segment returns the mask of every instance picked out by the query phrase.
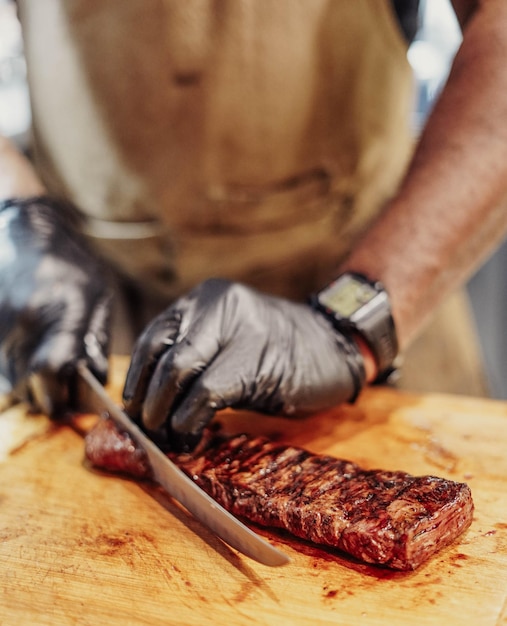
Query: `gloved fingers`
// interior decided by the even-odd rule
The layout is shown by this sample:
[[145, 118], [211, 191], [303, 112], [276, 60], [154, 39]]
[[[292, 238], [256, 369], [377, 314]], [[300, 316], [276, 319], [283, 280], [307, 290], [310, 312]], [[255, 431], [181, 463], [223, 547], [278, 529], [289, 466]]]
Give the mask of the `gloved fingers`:
[[87, 332], [84, 337], [84, 348], [88, 364], [91, 370], [94, 374], [104, 385], [107, 381], [111, 318], [111, 307], [112, 293], [108, 291], [99, 300], [95, 306], [91, 317]]
[[181, 313], [174, 308], [169, 308], [164, 314], [157, 317], [148, 325], [138, 339], [134, 348], [123, 391], [123, 400], [127, 413], [134, 419], [140, 419], [143, 404], [152, 375], [160, 359], [173, 345], [180, 331]]
[[44, 337], [29, 360], [25, 386], [27, 399], [34, 408], [52, 416], [64, 409], [68, 400], [68, 384], [73, 368], [72, 363], [76, 363], [79, 356], [76, 338], [68, 332], [58, 332], [52, 328]]
[[50, 415], [55, 415], [68, 408], [69, 390], [78, 360], [85, 356], [92, 371], [104, 381], [107, 376], [108, 327], [110, 314], [110, 299], [106, 296], [101, 296], [90, 314], [88, 308], [73, 305], [62, 308], [59, 315], [51, 316], [52, 322], [46, 329], [28, 363], [27, 382], [28, 398], [36, 408]]
[[17, 397], [28, 401], [49, 413], [54, 413], [56, 406], [66, 402], [65, 386], [75, 363], [84, 357], [99, 378], [106, 376], [108, 340], [106, 330], [109, 306], [104, 289], [106, 276], [77, 228], [79, 221], [77, 209], [47, 197], [33, 197], [22, 200], [12, 199], [2, 213], [5, 223], [1, 233], [1, 247], [8, 251], [0, 256], [0, 341], [0, 372], [10, 382]]
[[230, 350], [224, 350], [192, 384], [172, 415], [171, 426], [176, 433], [197, 436], [213, 417], [216, 412], [227, 407], [241, 407], [246, 399], [252, 397], [255, 392], [254, 373], [246, 371], [244, 366], [249, 362], [243, 360], [241, 366], [237, 359], [238, 354], [233, 355]]
[[[132, 418], [138, 420], [142, 418], [143, 406], [155, 371], [164, 354], [169, 353], [187, 336], [186, 347], [194, 343], [199, 354], [203, 355], [209, 351], [205, 346], [210, 337], [213, 342], [220, 333], [221, 315], [216, 312], [217, 301], [219, 304], [224, 288], [224, 281], [210, 280], [198, 286], [191, 292], [177, 301], [162, 314], [155, 318], [142, 333], [135, 345], [123, 392], [123, 399], [126, 410]], [[174, 366], [170, 364], [171, 356], [157, 375], [156, 382], [151, 386], [149, 408], [146, 412], [146, 420], [152, 427], [162, 419], [162, 406], [168, 407], [177, 393], [168, 391], [169, 397], [164, 403], [160, 398], [156, 385], [161, 384], [163, 379], [173, 380], [175, 385], [178, 380], [178, 375], [169, 373]], [[188, 369], [182, 356], [182, 370]]]
[[219, 349], [218, 343], [209, 336], [200, 337], [193, 334], [182, 339], [169, 349], [159, 361], [150, 380], [143, 406], [142, 416], [143, 422], [147, 428], [152, 429], [159, 427], [168, 417], [175, 404], [185, 393], [194, 380], [205, 370], [215, 357]]

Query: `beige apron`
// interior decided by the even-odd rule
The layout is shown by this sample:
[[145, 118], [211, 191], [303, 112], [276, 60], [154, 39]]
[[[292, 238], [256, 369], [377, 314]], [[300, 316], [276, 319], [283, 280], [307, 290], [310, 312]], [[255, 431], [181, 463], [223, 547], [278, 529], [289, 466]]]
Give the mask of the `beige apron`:
[[[87, 0], [23, 0], [20, 5], [26, 44], [38, 165], [52, 192], [70, 196], [91, 219], [89, 228], [105, 255], [116, 261], [123, 271], [173, 297], [211, 274], [239, 279], [285, 295], [302, 296], [331, 275], [356, 234], [397, 186], [409, 153], [408, 112], [412, 101], [411, 77], [402, 36], [388, 2], [376, 0], [333, 1], [325, 0], [227, 0], [218, 3], [205, 0], [125, 0], [113, 2]], [[143, 263], [160, 270], [144, 272]]]
[[102, 256], [158, 303], [167, 302], [210, 275], [231, 278], [283, 296], [301, 298], [331, 280], [337, 265], [398, 185], [410, 154], [409, 114], [413, 95], [411, 73], [406, 58], [406, 48], [389, 0], [137, 0], [19, 0], [32, 97], [35, 152], [38, 168], [51, 192], [72, 199], [88, 218], [87, 232]]

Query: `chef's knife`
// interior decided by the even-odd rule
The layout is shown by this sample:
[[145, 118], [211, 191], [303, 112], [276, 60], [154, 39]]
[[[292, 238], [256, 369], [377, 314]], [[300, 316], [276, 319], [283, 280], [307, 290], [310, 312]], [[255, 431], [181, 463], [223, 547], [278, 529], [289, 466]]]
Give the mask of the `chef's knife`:
[[150, 463], [154, 479], [161, 486], [176, 500], [184, 506], [193, 516], [210, 529], [227, 544], [260, 563], [270, 566], [279, 566], [289, 562], [289, 557], [264, 540], [224, 509], [186, 475], [160, 450], [107, 394], [103, 387], [84, 363], [78, 363], [77, 398], [78, 409], [101, 415], [108, 414], [122, 430], [126, 431], [145, 452]]

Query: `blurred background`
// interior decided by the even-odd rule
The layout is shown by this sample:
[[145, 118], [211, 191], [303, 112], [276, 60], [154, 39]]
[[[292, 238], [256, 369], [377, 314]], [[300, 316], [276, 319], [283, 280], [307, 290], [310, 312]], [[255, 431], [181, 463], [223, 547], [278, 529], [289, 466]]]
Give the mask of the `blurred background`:
[[30, 110], [28, 92], [26, 82], [26, 72], [20, 26], [17, 20], [14, 0], [0, 0], [0, 133], [14, 140], [21, 148], [26, 148], [28, 140], [28, 132], [30, 124]]
[[[477, 326], [485, 363], [487, 378], [491, 396], [500, 399], [507, 399], [507, 335], [504, 325], [507, 308], [507, 243], [506, 241], [469, 282], [467, 287]], [[414, 111], [414, 127], [418, 132], [424, 122], [434, 101], [445, 81], [454, 55], [461, 42], [461, 34], [453, 11], [448, 0], [421, 0], [421, 25], [416, 38], [409, 50], [408, 57], [414, 71], [417, 87]]]
[[[408, 57], [414, 71], [416, 82], [413, 118], [414, 131], [418, 133], [445, 81], [454, 55], [461, 41], [461, 34], [448, 0], [421, 0], [420, 29], [408, 52]], [[483, 352], [490, 393], [493, 398], [507, 399], [507, 380], [504, 374], [507, 370], [507, 334], [502, 323], [507, 317], [507, 241], [470, 281], [467, 286]], [[21, 33], [13, 0], [0, 0], [0, 133], [12, 139], [22, 150], [27, 151], [29, 144], [30, 109]]]

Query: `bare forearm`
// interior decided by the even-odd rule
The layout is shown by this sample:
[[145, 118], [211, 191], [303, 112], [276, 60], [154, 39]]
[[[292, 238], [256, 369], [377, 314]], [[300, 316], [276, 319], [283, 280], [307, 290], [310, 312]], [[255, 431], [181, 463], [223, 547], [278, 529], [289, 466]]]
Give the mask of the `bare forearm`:
[[448, 83], [426, 127], [405, 180], [396, 196], [350, 256], [342, 269], [352, 269], [382, 280], [390, 292], [401, 348], [405, 347], [419, 331], [442, 297], [460, 285], [505, 236], [507, 229], [507, 123], [507, 4], [497, 0], [486, 2], [470, 17], [464, 32], [463, 44], [457, 55]]
[[27, 197], [33, 195], [38, 195], [44, 193], [45, 189], [29, 161], [20, 153], [10, 141], [5, 138], [0, 136], [0, 200], [15, 197]]

